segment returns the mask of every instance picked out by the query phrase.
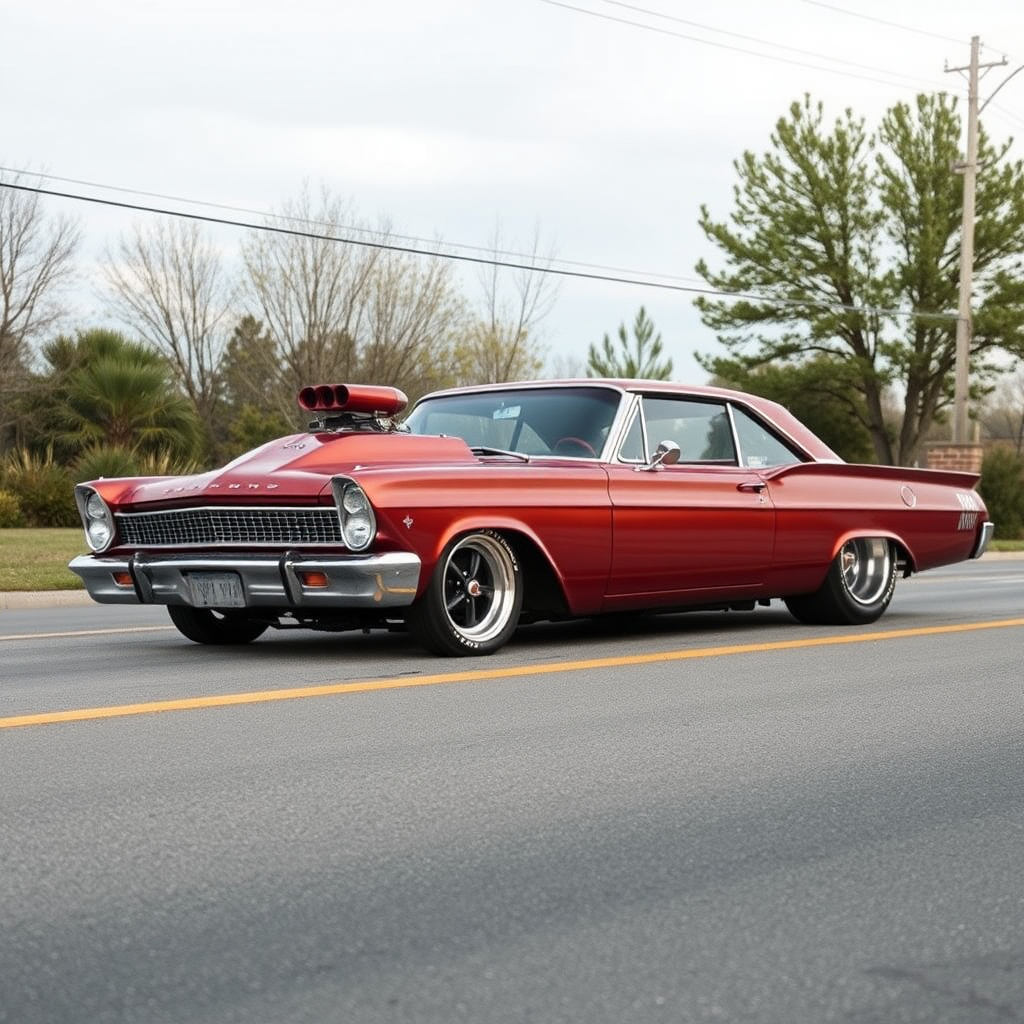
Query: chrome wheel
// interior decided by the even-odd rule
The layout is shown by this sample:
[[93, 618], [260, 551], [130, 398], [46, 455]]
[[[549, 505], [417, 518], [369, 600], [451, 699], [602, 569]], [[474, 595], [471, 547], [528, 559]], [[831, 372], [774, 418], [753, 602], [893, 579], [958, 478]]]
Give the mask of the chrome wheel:
[[791, 613], [800, 621], [807, 624], [857, 625], [873, 622], [885, 612], [894, 594], [897, 571], [896, 548], [888, 538], [862, 537], [845, 542], [833, 560], [821, 587], [813, 593], [787, 596], [784, 600]]
[[845, 543], [839, 554], [839, 569], [843, 585], [852, 600], [863, 606], [872, 606], [883, 596], [891, 584], [893, 573], [891, 544], [883, 538], [859, 538]]
[[410, 629], [422, 645], [437, 654], [458, 656], [491, 654], [507, 642], [518, 624], [523, 598], [520, 570], [515, 552], [508, 540], [498, 532], [486, 529], [457, 538], [448, 545], [438, 562], [428, 587], [409, 611], [407, 618]]
[[470, 642], [485, 645], [505, 629], [515, 603], [515, 563], [507, 546], [487, 534], [475, 534], [456, 544], [445, 561], [443, 575], [443, 593], [444, 609], [451, 626]]

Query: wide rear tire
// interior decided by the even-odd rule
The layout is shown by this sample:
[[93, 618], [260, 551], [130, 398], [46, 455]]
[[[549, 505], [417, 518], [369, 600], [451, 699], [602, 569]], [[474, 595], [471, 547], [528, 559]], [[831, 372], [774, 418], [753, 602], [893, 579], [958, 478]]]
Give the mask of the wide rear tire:
[[182, 605], [168, 605], [168, 612], [173, 624], [185, 637], [196, 643], [218, 645], [239, 645], [251, 642], [264, 633], [268, 627], [266, 623], [253, 620], [237, 612], [222, 612]]
[[874, 622], [885, 612], [893, 596], [897, 571], [896, 559], [893, 544], [887, 538], [868, 538], [848, 540], [836, 556], [822, 585], [816, 593], [785, 598], [785, 603], [791, 614], [801, 622], [807, 624], [857, 625]]
[[445, 656], [487, 655], [501, 649], [517, 627], [522, 606], [523, 589], [519, 562], [511, 545], [500, 533], [486, 529], [458, 537], [448, 544], [437, 564], [427, 589], [408, 612], [408, 624], [413, 637], [424, 647], [434, 653]]

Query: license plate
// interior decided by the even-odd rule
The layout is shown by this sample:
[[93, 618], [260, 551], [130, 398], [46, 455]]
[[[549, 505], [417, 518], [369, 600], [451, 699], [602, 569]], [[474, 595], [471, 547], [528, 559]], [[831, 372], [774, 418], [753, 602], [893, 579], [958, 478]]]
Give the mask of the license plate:
[[194, 606], [219, 608], [230, 607], [245, 607], [245, 599], [241, 580], [238, 574], [229, 572], [192, 572], [188, 576]]

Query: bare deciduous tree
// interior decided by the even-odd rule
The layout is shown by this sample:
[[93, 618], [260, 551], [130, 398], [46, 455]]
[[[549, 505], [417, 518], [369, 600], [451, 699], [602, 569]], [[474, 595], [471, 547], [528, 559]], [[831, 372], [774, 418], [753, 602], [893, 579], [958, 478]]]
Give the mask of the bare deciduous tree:
[[[281, 216], [268, 221], [269, 232], [252, 232], [243, 243], [242, 252], [250, 293], [275, 344], [290, 384], [296, 390], [312, 382], [350, 379], [355, 368], [355, 342], [361, 323], [370, 279], [378, 257], [377, 250], [336, 241], [353, 230], [351, 209], [323, 189], [316, 206], [306, 187], [297, 200], [284, 204]], [[282, 224], [295, 233], [280, 233]]]
[[204, 422], [211, 422], [218, 395], [218, 368], [234, 294], [227, 280], [217, 248], [193, 222], [160, 220], [147, 227], [137, 226], [129, 235], [121, 237], [115, 254], [106, 254], [104, 273], [111, 290], [113, 309], [122, 321], [171, 362], [184, 390]]
[[359, 374], [364, 381], [397, 384], [413, 396], [449, 382], [451, 371], [452, 350], [455, 338], [465, 330], [466, 317], [464, 301], [454, 287], [451, 263], [440, 259], [384, 251], [378, 258], [367, 294], [363, 323], [364, 329], [359, 350]]
[[71, 282], [74, 274], [73, 259], [80, 240], [78, 223], [66, 217], [46, 217], [38, 194], [32, 192], [22, 174], [9, 174], [0, 179], [0, 430], [9, 425], [8, 399], [25, 375], [31, 361], [33, 341], [56, 324], [64, 313], [60, 300], [63, 288]]
[[1024, 450], [1024, 369], [1018, 368], [1016, 373], [1010, 376], [1004, 376], [991, 394], [986, 397], [979, 412], [979, 419], [988, 436], [994, 439], [1007, 440], [1011, 442], [1017, 455], [1021, 455]]
[[353, 210], [323, 188], [315, 205], [306, 188], [297, 200], [284, 205], [282, 216], [267, 222], [272, 231], [252, 233], [242, 245], [250, 293], [273, 340], [287, 380], [293, 390], [318, 382], [356, 382], [390, 384], [403, 388], [413, 396], [451, 379], [452, 346], [465, 329], [464, 303], [454, 285], [450, 264], [439, 259], [387, 249], [393, 237], [386, 222], [374, 230], [358, 222]]
[[[482, 314], [472, 325], [457, 353], [458, 375], [463, 383], [491, 383], [535, 376], [543, 366], [543, 355], [539, 343], [539, 323], [550, 310], [557, 298], [558, 286], [556, 278], [542, 271], [550, 267], [552, 256], [540, 256], [540, 234], [535, 230], [527, 257], [502, 251], [500, 226], [496, 226], [491, 243], [493, 262], [481, 266], [479, 277], [483, 293]], [[499, 265], [504, 261], [523, 263], [523, 269], [512, 269]]]

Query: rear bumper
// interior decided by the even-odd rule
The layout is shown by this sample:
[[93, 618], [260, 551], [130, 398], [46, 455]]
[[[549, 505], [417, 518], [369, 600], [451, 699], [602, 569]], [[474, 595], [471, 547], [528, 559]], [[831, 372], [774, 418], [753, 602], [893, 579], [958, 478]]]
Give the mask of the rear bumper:
[[[188, 577], [193, 572], [224, 572], [237, 574], [241, 581], [245, 607], [321, 609], [336, 608], [372, 609], [407, 606], [416, 598], [421, 566], [419, 557], [409, 553], [306, 557], [290, 551], [279, 557], [250, 555], [136, 555], [126, 559], [86, 555], [73, 558], [68, 567], [82, 578], [90, 596], [99, 603], [134, 604], [194, 605], [193, 590]], [[305, 586], [301, 574], [306, 572], [323, 573], [327, 586]], [[129, 583], [117, 583], [118, 574]]]
[[973, 550], [970, 557], [976, 559], [982, 556], [987, 549], [990, 541], [994, 532], [994, 524], [991, 520], [983, 523]]

